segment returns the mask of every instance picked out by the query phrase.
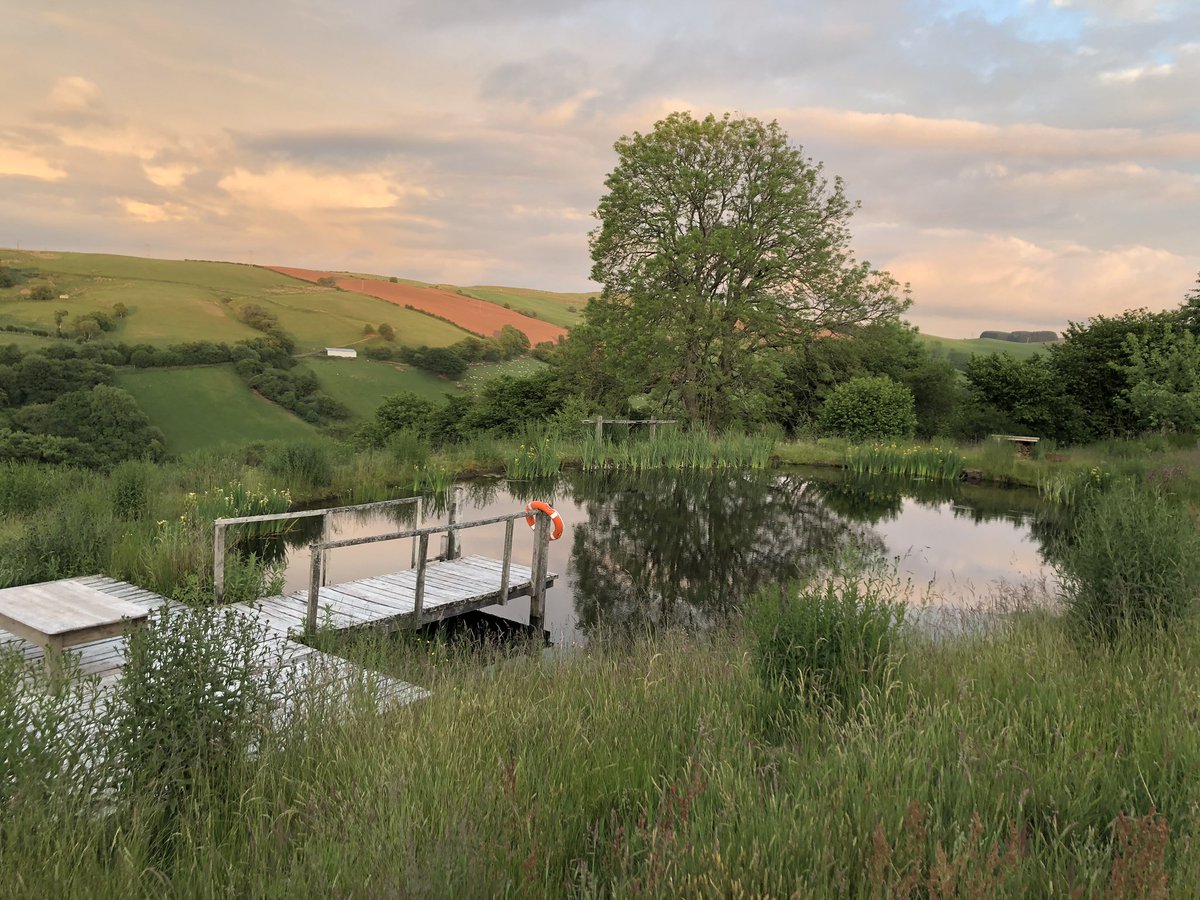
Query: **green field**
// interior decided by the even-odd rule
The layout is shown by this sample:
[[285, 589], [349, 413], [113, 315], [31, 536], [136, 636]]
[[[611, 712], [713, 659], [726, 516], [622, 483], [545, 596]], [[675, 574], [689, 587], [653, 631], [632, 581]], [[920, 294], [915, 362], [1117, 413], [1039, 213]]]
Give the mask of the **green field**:
[[252, 393], [228, 365], [171, 369], [123, 370], [118, 376], [118, 386], [130, 392], [154, 424], [164, 431], [169, 452], [178, 454], [197, 449], [226, 445], [237, 445], [256, 440], [303, 439], [317, 436], [317, 429], [280, 407]]
[[456, 290], [463, 294], [513, 309], [559, 326], [568, 328], [582, 322], [582, 313], [591, 294], [585, 293], [574, 294], [549, 292], [522, 288], [490, 286], [476, 286], [457, 288], [446, 285], [448, 289]]
[[985, 355], [995, 353], [1007, 353], [1018, 359], [1030, 358], [1046, 351], [1051, 344], [1045, 343], [1021, 343], [992, 339], [958, 339], [946, 338], [920, 333], [919, 337], [932, 353], [948, 356], [955, 364], [964, 363], [973, 354]]
[[[38, 271], [25, 285], [0, 290], [0, 324], [14, 324], [54, 330], [54, 310], [67, 309], [69, 320], [94, 311], [109, 312], [117, 301], [125, 304], [131, 312], [105, 339], [159, 346], [197, 340], [232, 342], [256, 337], [259, 333], [237, 320], [236, 310], [247, 303], [255, 303], [275, 311], [284, 330], [294, 335], [301, 350], [361, 342], [365, 325], [391, 324], [399, 342], [413, 345], [448, 346], [464, 338], [468, 333], [440, 320], [372, 297], [320, 287], [254, 266], [212, 262], [159, 260], [107, 255], [0, 250], [0, 264]], [[49, 284], [57, 295], [67, 295], [69, 299], [37, 302], [21, 296], [22, 289], [38, 284]]]
[[306, 364], [317, 376], [323, 391], [348, 406], [357, 420], [370, 418], [385, 397], [404, 391], [410, 391], [426, 399], [439, 400], [445, 393], [459, 393], [458, 389], [453, 382], [401, 364], [365, 359], [342, 359], [313, 357]]

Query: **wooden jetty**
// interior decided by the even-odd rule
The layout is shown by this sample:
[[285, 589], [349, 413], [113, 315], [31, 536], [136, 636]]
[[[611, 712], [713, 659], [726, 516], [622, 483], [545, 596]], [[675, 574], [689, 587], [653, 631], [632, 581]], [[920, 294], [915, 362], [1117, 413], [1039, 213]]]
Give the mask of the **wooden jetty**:
[[[536, 512], [534, 552], [529, 567], [512, 562], [513, 527], [516, 520], [527, 518], [526, 511], [470, 522], [451, 521], [447, 524], [366, 537], [327, 541], [328, 529], [310, 546], [312, 578], [309, 589], [228, 606], [265, 634], [264, 642], [276, 649], [285, 687], [303, 691], [317, 680], [327, 685], [365, 678], [382, 704], [406, 703], [429, 695], [424, 689], [375, 672], [368, 672], [345, 660], [316, 650], [301, 641], [317, 629], [340, 631], [365, 628], [408, 629], [524, 596], [531, 597], [530, 624], [542, 625], [546, 590], [558, 577], [547, 571], [550, 516]], [[328, 585], [322, 583], [325, 554], [339, 547], [413, 538], [415, 569]], [[27, 586], [31, 599], [53, 591], [76, 594], [88, 591], [127, 604], [152, 620], [164, 609], [177, 609], [183, 606], [139, 587], [100, 575]], [[112, 687], [124, 664], [127, 635], [107, 633], [102, 639], [80, 643], [60, 651], [74, 655], [78, 673], [99, 677], [102, 687]], [[457, 556], [436, 560], [428, 559], [429, 538], [440, 533], [446, 534], [448, 553], [457, 554], [457, 535], [464, 529], [504, 523], [506, 534], [503, 560], [475, 556]], [[413, 502], [407, 500], [307, 512], [217, 520], [214, 572], [223, 576], [226, 529], [242, 524]], [[15, 647], [32, 663], [46, 659], [45, 645], [0, 629], [0, 644]], [[224, 578], [216, 577], [218, 597]], [[8, 589], [17, 597], [23, 588]]]

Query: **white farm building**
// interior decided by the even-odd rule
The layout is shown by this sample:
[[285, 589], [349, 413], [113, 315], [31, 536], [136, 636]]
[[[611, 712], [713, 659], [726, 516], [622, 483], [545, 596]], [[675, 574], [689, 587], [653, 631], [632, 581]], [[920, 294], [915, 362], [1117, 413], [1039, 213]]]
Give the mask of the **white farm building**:
[[327, 357], [356, 358], [357, 356], [357, 351], [353, 349], [345, 348], [327, 347], [326, 350]]

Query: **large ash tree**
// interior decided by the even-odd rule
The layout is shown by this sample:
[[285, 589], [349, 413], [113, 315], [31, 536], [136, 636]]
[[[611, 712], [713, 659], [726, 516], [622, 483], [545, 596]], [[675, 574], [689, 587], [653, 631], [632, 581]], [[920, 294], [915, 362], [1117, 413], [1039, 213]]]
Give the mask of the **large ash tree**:
[[855, 259], [850, 246], [849, 221], [856, 205], [845, 198], [841, 179], [827, 180], [821, 164], [808, 159], [777, 125], [752, 118], [694, 118], [680, 111], [657, 123], [651, 133], [623, 137], [614, 145], [620, 161], [608, 177], [596, 214], [602, 224], [591, 233], [592, 278], [604, 286], [602, 295], [590, 304], [578, 338], [596, 376], [603, 372], [606, 389], [615, 394], [648, 392], [664, 406], [680, 408], [691, 421], [713, 426], [756, 420], [765, 412], [785, 357], [810, 339], [896, 316], [907, 307], [906, 293], [891, 276]]

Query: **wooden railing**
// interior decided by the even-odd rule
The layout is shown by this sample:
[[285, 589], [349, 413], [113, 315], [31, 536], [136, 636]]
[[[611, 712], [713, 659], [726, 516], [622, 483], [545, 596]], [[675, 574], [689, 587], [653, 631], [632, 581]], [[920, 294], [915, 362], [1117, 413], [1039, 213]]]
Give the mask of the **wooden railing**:
[[[223, 601], [225, 577], [226, 537], [229, 528], [236, 525], [319, 517], [324, 519], [322, 535], [331, 534], [331, 516], [346, 512], [357, 512], [411, 504], [416, 504], [416, 520], [420, 524], [423, 514], [423, 502], [420, 496], [345, 506], [275, 514], [268, 514], [217, 519], [214, 523], [214, 566], [213, 571], [215, 600], [218, 604]], [[451, 505], [451, 520], [457, 515], [458, 502]], [[416, 544], [414, 541], [413, 554], [413, 565], [416, 560]]]
[[416, 580], [413, 617], [419, 622], [423, 608], [429, 539], [431, 535], [445, 533], [449, 537], [467, 529], [502, 523], [506, 524], [501, 580], [498, 598], [500, 604], [506, 603], [509, 595], [514, 523], [531, 515], [536, 516], [535, 538], [531, 563], [531, 599], [530, 620], [540, 622], [544, 617], [545, 598], [551, 516], [541, 511], [523, 511], [470, 522], [456, 522], [377, 535], [315, 542], [310, 545], [310, 581], [306, 614], [306, 628], [310, 633], [316, 629], [322, 575], [323, 556], [326, 551], [346, 547], [410, 538], [416, 539]]
[[597, 441], [603, 441], [603, 429], [606, 424], [649, 425], [652, 438], [656, 433], [658, 425], [677, 424], [679, 420], [649, 419], [609, 419], [600, 417], [593, 419], [582, 419], [583, 424], [595, 424], [595, 434]]

